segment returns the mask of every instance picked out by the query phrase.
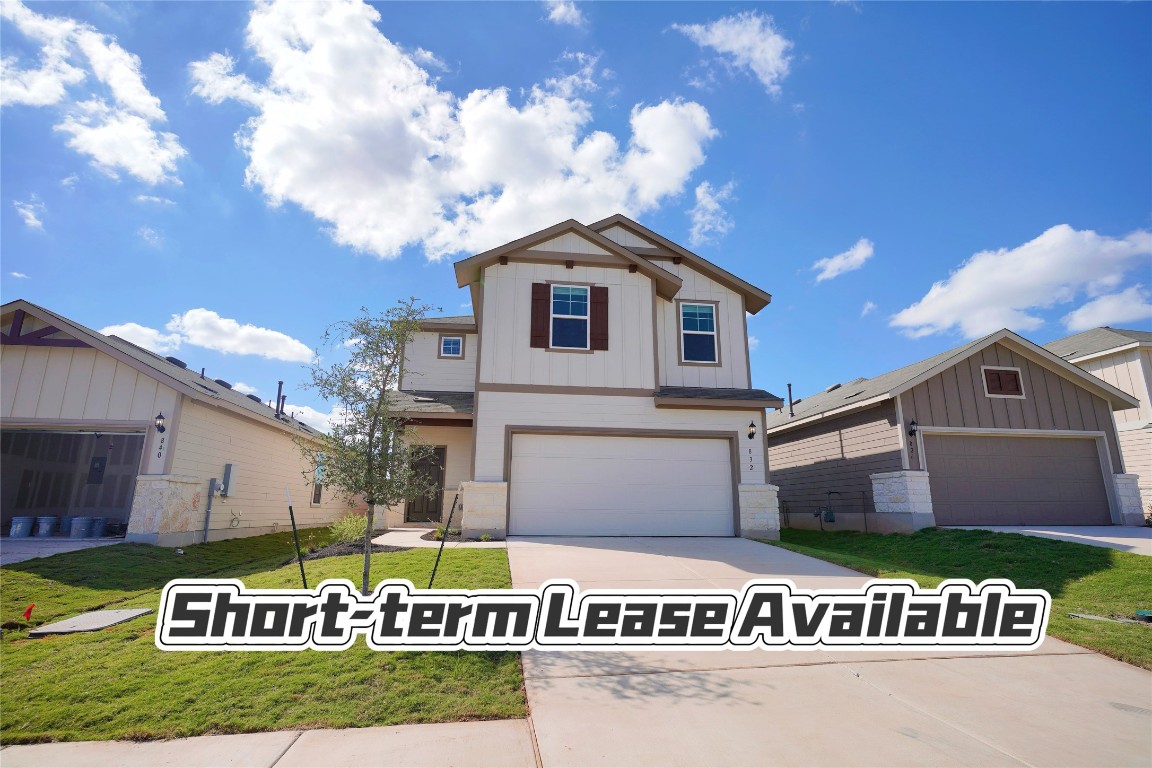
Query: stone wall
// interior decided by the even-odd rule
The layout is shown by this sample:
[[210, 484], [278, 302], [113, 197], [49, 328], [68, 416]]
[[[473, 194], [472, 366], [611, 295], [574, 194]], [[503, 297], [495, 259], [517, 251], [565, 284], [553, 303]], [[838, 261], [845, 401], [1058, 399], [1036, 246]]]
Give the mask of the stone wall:
[[778, 495], [779, 487], [768, 484], [742, 484], [738, 486], [740, 510], [740, 535], [746, 538], [752, 538], [776, 540], [780, 539], [780, 517]]
[[1133, 474], [1115, 474], [1113, 478], [1120, 515], [1120, 524], [1127, 526], [1145, 526], [1145, 514], [1144, 501], [1139, 484], [1140, 476]]
[[478, 537], [486, 533], [494, 539], [503, 540], [507, 534], [508, 482], [476, 482], [468, 481], [460, 484], [462, 496], [463, 515], [461, 521], [461, 530], [464, 537]]
[[876, 512], [869, 516], [869, 530], [882, 533], [895, 532], [908, 533], [935, 525], [928, 472], [917, 470], [901, 470], [870, 475]]

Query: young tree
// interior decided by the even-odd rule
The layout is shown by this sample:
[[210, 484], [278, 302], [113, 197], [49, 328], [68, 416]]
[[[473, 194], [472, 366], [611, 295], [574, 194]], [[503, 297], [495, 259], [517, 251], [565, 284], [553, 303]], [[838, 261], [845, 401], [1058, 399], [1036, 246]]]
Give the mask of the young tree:
[[322, 466], [323, 485], [334, 488], [351, 501], [362, 496], [368, 505], [364, 538], [362, 594], [370, 594], [370, 561], [375, 505], [389, 506], [433, 492], [430, 479], [413, 470], [417, 462], [432, 455], [433, 447], [421, 442], [405, 422], [404, 415], [395, 410], [397, 390], [405, 365], [404, 349], [418, 330], [421, 319], [433, 308], [410, 298], [375, 316], [365, 307], [354, 320], [336, 322], [322, 336], [322, 347], [348, 359], [325, 366], [318, 356], [310, 367], [311, 383], [306, 385], [318, 391], [325, 400], [337, 404], [342, 414], [318, 445], [300, 440], [296, 442], [313, 470]]

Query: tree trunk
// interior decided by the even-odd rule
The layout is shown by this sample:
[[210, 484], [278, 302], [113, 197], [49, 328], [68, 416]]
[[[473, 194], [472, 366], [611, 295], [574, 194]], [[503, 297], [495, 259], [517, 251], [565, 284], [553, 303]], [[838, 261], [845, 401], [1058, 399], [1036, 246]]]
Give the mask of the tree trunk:
[[374, 523], [374, 504], [369, 502], [366, 516], [366, 527], [364, 541], [364, 557], [362, 579], [362, 595], [366, 596], [370, 595], [370, 562], [372, 543], [372, 538]]

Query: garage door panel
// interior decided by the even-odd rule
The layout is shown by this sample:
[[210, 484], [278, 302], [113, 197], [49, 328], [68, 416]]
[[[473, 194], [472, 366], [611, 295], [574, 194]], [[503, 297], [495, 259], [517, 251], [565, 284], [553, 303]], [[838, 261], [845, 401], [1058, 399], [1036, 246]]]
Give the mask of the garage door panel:
[[1094, 438], [1015, 437], [980, 435], [935, 435], [925, 434], [925, 449], [935, 517], [939, 525], [989, 524], [1010, 525], [1063, 524], [1068, 525], [1106, 525], [1111, 523], [1104, 478]]
[[510, 533], [514, 535], [733, 535], [733, 496], [730, 442], [720, 439], [648, 438], [520, 434], [513, 436], [510, 484]]

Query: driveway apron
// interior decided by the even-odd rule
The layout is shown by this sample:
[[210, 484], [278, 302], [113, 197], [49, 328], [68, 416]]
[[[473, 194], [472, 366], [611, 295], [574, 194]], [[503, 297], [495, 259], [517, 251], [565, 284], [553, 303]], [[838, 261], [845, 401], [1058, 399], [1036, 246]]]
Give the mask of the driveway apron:
[[[808, 651], [561, 652], [531, 651], [524, 654], [525, 685], [541, 761], [544, 766], [758, 766], [927, 765], [1148, 766], [1152, 761], [1152, 674], [1050, 637], [1034, 652]], [[507, 543], [514, 587], [535, 587], [548, 578], [572, 578], [583, 588], [735, 588], [752, 578], [788, 578], [804, 589], [862, 586], [869, 578], [856, 572], [761, 543], [735, 538], [601, 538], [517, 537]]]

